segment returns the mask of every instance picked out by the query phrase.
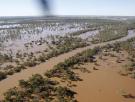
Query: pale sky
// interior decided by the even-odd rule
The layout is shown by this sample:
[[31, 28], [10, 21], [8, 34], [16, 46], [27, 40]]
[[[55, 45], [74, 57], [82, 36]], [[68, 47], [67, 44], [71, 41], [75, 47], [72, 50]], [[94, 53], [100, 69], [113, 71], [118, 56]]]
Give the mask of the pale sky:
[[[60, 15], [97, 15], [114, 16], [135, 16], [135, 0], [48, 0], [51, 1], [53, 14]], [[0, 0], [0, 16], [39, 16], [41, 15], [41, 11], [39, 5], [38, 0]]]

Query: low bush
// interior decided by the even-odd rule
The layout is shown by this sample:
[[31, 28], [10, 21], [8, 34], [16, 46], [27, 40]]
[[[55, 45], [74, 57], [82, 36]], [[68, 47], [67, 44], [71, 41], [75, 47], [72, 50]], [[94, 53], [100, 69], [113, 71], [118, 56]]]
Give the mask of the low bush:
[[2, 72], [0, 72], [0, 81], [6, 78], [7, 77], [6, 73]]
[[19, 81], [19, 86], [18, 88], [16, 87], [8, 90], [4, 95], [5, 97], [3, 102], [29, 102], [31, 100], [33, 102], [34, 102], [36, 98], [38, 102], [42, 100], [46, 100], [44, 101], [47, 102], [56, 101], [61, 102], [61, 100], [63, 100], [62, 102], [67, 102], [68, 99], [68, 102], [73, 102], [74, 99], [74, 102], [75, 102], [74, 96], [76, 93], [70, 89], [66, 87], [60, 86], [60, 85], [57, 81], [53, 81], [47, 78], [45, 78], [40, 75], [36, 74], [37, 75], [33, 75], [31, 78], [30, 77], [28, 81], [22, 80]]

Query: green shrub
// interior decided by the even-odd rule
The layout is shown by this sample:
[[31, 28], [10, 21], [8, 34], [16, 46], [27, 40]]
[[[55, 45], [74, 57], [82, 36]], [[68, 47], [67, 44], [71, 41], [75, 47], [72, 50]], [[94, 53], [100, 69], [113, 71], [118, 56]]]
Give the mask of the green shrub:
[[44, 56], [39, 56], [38, 61], [43, 62], [47, 61], [46, 60], [46, 57]]
[[64, 102], [68, 99], [71, 102], [73, 102], [70, 100], [74, 100], [74, 96], [76, 93], [70, 89], [69, 88], [60, 86], [60, 85], [57, 81], [53, 81], [47, 78], [45, 78], [38, 74], [36, 74], [29, 78], [30, 79], [26, 81], [24, 80], [20, 80], [19, 82], [19, 86], [18, 88], [16, 87], [9, 90], [4, 94], [5, 98], [4, 97], [4, 102], [29, 102], [29, 100], [37, 101], [36, 100], [39, 102], [42, 99], [44, 99], [46, 102], [55, 101], [57, 98], [58, 102], [60, 102], [60, 98], [58, 97], [63, 97]]
[[14, 74], [14, 70], [12, 69], [8, 71], [6, 71], [7, 76], [8, 75], [13, 75]]
[[37, 65], [38, 64], [34, 61], [28, 61], [24, 63], [25, 66], [32, 67]]
[[2, 72], [0, 72], [0, 81], [6, 78], [7, 77], [6, 73]]
[[135, 79], [135, 73], [134, 71], [131, 75], [132, 76], [130, 77]]
[[17, 67], [15, 68], [14, 69], [15, 72], [20, 72], [22, 70], [18, 67]]

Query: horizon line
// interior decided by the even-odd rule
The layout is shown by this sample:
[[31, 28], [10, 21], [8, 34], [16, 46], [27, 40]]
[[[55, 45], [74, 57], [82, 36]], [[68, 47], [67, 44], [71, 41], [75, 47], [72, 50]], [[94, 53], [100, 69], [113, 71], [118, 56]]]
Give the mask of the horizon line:
[[42, 15], [44, 16], [40, 15], [42, 16], [37, 15], [29, 16], [31, 15], [27, 16], [23, 16], [19, 15], [21, 16], [17, 15], [19, 16], [0, 16], [0, 18], [9, 17], [135, 17], [135, 15]]

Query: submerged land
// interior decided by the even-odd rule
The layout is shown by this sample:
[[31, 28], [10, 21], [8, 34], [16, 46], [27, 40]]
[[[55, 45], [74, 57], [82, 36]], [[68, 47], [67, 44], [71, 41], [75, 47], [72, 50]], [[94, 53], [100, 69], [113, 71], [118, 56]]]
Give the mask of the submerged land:
[[5, 102], [92, 102], [135, 102], [135, 17], [49, 17], [29, 18], [25, 18], [1, 18], [0, 21], [0, 101]]

